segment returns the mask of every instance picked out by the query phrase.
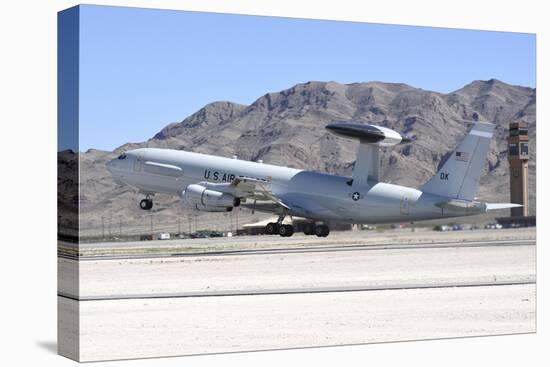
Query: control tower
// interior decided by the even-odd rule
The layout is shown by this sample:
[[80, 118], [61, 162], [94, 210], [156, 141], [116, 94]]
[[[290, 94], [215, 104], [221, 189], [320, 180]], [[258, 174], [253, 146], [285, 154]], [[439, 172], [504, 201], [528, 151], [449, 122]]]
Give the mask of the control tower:
[[510, 166], [510, 196], [511, 202], [523, 205], [523, 207], [511, 208], [511, 217], [524, 217], [528, 216], [528, 167], [529, 149], [528, 124], [522, 121], [510, 123], [509, 127], [508, 148], [508, 158]]

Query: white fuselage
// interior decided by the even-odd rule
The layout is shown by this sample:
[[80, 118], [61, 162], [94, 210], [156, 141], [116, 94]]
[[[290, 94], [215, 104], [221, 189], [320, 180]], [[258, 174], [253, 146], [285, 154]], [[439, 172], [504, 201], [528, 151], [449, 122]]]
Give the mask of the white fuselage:
[[[106, 165], [116, 181], [135, 187], [145, 194], [161, 193], [178, 196], [185, 190], [188, 185], [203, 182], [219, 183], [230, 182], [240, 176], [270, 181], [273, 195], [306, 204], [309, 209], [307, 217], [314, 220], [361, 223], [408, 222], [412, 221], [478, 214], [480, 210], [444, 210], [435, 205], [448, 199], [436, 195], [428, 194], [413, 188], [378, 182], [368, 182], [361, 186], [349, 184], [350, 178], [266, 164], [169, 149], [143, 148], [127, 152], [125, 159], [114, 159]], [[154, 165], [146, 164], [153, 161]]]

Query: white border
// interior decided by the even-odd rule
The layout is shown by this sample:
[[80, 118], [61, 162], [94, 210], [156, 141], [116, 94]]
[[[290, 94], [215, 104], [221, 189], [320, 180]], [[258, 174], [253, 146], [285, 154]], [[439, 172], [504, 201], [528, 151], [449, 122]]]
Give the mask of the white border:
[[[0, 228], [2, 290], [0, 334], [2, 338], [2, 365], [71, 365], [75, 363], [52, 352], [56, 338], [56, 111], [56, 11], [78, 4], [72, 1], [14, 1], [2, 3], [0, 29], [2, 36], [0, 57], [1, 71], [1, 171], [2, 206]], [[541, 159], [542, 137], [547, 137], [549, 118], [546, 105], [540, 101], [548, 101], [548, 79], [542, 59], [548, 64], [548, 30], [543, 1], [482, 1], [476, 0], [446, 1], [356, 1], [238, 0], [222, 2], [211, 0], [177, 1], [150, 1], [95, 1], [96, 4], [133, 6], [343, 20], [528, 32], [537, 33], [538, 153], [538, 274], [538, 333], [534, 335], [491, 337], [280, 351], [229, 354], [116, 362], [117, 366], [157, 366], [191, 364], [198, 366], [272, 366], [306, 364], [323, 366], [356, 365], [486, 366], [537, 366], [547, 364], [548, 322], [543, 306], [544, 267], [549, 266], [543, 224], [548, 215], [541, 214], [542, 203], [548, 203], [544, 188], [540, 184], [548, 174], [548, 160]], [[116, 363], [99, 363], [94, 365], [112, 365]]]

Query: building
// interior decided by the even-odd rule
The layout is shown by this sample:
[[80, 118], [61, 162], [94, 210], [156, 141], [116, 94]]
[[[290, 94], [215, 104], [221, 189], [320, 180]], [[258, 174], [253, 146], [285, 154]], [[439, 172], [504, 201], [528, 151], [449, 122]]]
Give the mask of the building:
[[510, 166], [510, 199], [512, 203], [521, 204], [523, 207], [511, 208], [511, 216], [516, 217], [523, 217], [528, 216], [529, 211], [528, 194], [528, 170], [529, 148], [528, 126], [524, 121], [510, 123], [509, 127], [508, 148], [508, 158]]
[[522, 204], [522, 207], [512, 208], [510, 217], [506, 217], [496, 218], [496, 221], [505, 228], [528, 227], [536, 225], [536, 216], [529, 216], [528, 187], [528, 170], [529, 148], [528, 126], [524, 121], [511, 122], [509, 126], [508, 147], [508, 158], [510, 165], [510, 203]]

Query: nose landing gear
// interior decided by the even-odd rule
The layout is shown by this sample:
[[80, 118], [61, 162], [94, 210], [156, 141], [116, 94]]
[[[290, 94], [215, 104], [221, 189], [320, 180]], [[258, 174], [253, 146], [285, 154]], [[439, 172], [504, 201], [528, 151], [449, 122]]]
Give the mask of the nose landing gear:
[[145, 199], [141, 200], [139, 204], [141, 209], [144, 210], [150, 210], [153, 206], [153, 201], [148, 194]]

